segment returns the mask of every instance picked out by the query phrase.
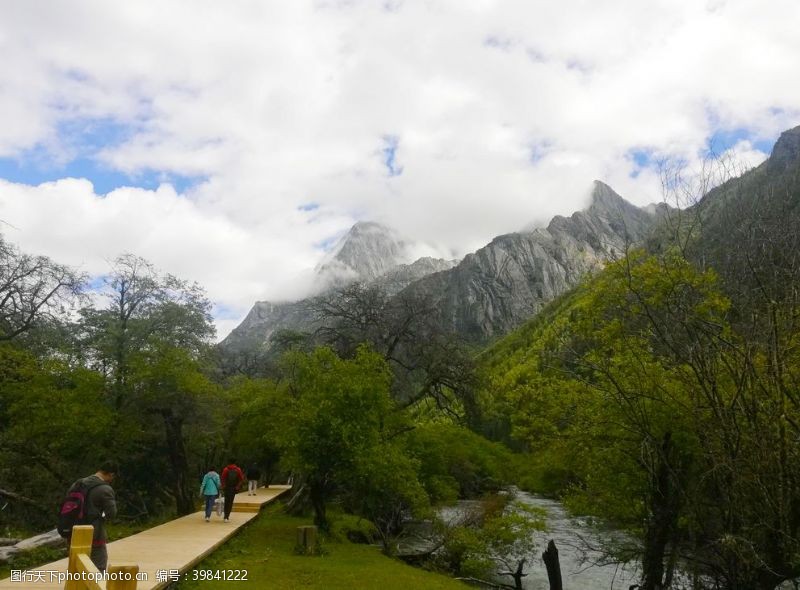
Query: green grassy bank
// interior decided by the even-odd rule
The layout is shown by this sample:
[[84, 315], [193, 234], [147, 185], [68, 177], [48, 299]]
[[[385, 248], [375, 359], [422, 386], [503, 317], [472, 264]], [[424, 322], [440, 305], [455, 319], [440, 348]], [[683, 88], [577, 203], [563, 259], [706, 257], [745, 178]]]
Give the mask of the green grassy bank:
[[316, 557], [296, 555], [295, 551], [296, 527], [309, 524], [309, 519], [287, 516], [276, 506], [267, 509], [239, 534], [196, 567], [197, 570], [248, 570], [247, 581], [185, 581], [177, 585], [178, 590], [232, 588], [240, 590], [268, 588], [272, 590], [304, 588], [334, 590], [354, 589], [407, 590], [421, 588], [434, 590], [463, 589], [469, 587], [446, 576], [425, 571], [384, 556], [376, 547], [352, 543], [346, 540], [325, 539], [323, 543], [324, 555]]

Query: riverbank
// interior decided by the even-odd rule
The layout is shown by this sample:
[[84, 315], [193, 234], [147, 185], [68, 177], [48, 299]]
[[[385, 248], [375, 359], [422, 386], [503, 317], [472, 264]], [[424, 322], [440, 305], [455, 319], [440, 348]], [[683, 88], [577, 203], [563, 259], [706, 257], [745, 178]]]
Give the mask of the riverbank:
[[294, 588], [345, 590], [357, 588], [388, 590], [407, 590], [411, 588], [424, 588], [434, 590], [463, 590], [469, 587], [446, 576], [418, 569], [383, 555], [377, 547], [352, 543], [345, 539], [326, 539], [323, 544], [324, 555], [319, 557], [302, 556], [295, 553], [296, 527], [310, 524], [310, 518], [291, 517], [282, 513], [280, 507], [269, 507], [238, 535], [197, 566], [198, 578], [201, 571], [221, 572], [229, 570], [247, 570], [247, 579], [243, 581], [193, 580], [193, 572], [189, 572], [187, 579], [176, 586], [180, 590], [209, 590], [228, 587], [240, 590], [268, 588], [277, 590]]

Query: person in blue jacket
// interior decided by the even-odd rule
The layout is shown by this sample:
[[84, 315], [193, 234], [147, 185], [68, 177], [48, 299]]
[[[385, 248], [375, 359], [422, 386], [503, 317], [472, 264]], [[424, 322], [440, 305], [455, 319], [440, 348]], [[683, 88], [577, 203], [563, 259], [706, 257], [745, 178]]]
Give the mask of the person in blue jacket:
[[211, 514], [215, 501], [219, 494], [221, 487], [221, 481], [219, 475], [212, 466], [204, 476], [201, 485], [200, 493], [205, 499], [205, 520], [206, 522], [210, 521]]

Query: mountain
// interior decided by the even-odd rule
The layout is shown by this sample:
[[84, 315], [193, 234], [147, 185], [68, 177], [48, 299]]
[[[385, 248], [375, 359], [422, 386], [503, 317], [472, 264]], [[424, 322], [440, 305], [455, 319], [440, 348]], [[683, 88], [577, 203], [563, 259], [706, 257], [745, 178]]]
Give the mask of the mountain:
[[[393, 229], [379, 223], [362, 221], [357, 223], [343, 236], [315, 269], [314, 292], [319, 294], [357, 282], [380, 285], [388, 294], [395, 294], [413, 282], [429, 274], [452, 268], [457, 261], [423, 257], [411, 262], [413, 242], [401, 236]], [[298, 301], [282, 302], [261, 301], [256, 303], [242, 322], [220, 344], [222, 349], [231, 352], [250, 352], [269, 347], [270, 338], [280, 330], [311, 332], [317, 327], [315, 314], [311, 306], [313, 298]]]
[[318, 284], [324, 288], [340, 286], [356, 281], [369, 282], [385, 274], [399, 265], [411, 263], [410, 242], [403, 238], [393, 229], [375, 222], [361, 221], [355, 224], [337, 243], [315, 270]]
[[[758, 166], [713, 188], [693, 205], [682, 210], [667, 208], [663, 204], [643, 208], [658, 218], [651, 231], [645, 229], [647, 249], [656, 253], [677, 240], [687, 255], [702, 269], [711, 267], [720, 278], [724, 292], [734, 300], [729, 319], [740, 322], [751, 343], [758, 334], [751, 331], [754, 324], [776, 321], [769, 312], [790, 297], [797, 305], [800, 298], [800, 157], [800, 125], [781, 134], [768, 159]], [[519, 374], [519, 365], [534, 355], [530, 343], [537, 341], [555, 316], [565, 312], [572, 303], [572, 295], [567, 295], [550, 304], [532, 320], [493, 344], [482, 357], [482, 363], [495, 373]], [[775, 338], [775, 333], [767, 333], [767, 339]], [[614, 198], [601, 201], [614, 203]], [[790, 327], [788, 322], [781, 329]]]
[[535, 314], [547, 303], [574, 286], [587, 274], [599, 269], [609, 260], [623, 252], [628, 245], [641, 243], [659, 216], [657, 210], [653, 212], [633, 206], [602, 182], [595, 181], [589, 207], [568, 217], [556, 216], [547, 227], [499, 236], [483, 248], [467, 256], [451, 270], [430, 275], [410, 285], [407, 291], [434, 298], [437, 302], [438, 318], [441, 327], [474, 342], [482, 342], [510, 331]]
[[726, 291], [741, 308], [750, 308], [757, 296], [777, 302], [787, 297], [799, 298], [797, 286], [800, 282], [800, 161], [800, 126], [781, 134], [769, 158], [757, 167], [736, 178], [731, 179], [708, 193], [693, 207], [686, 210], [683, 215], [684, 226], [698, 226], [697, 236], [690, 244], [687, 254], [699, 264], [713, 268], [720, 277]]
[[[389, 295], [420, 296], [433, 301], [437, 310], [435, 320], [442, 330], [455, 333], [474, 342], [482, 342], [508, 332], [536, 313], [548, 302], [574, 286], [588, 273], [595, 272], [629, 245], [640, 243], [661, 215], [662, 207], [644, 209], [633, 206], [602, 182], [595, 181], [589, 207], [568, 217], [556, 216], [547, 227], [499, 236], [483, 248], [467, 256], [460, 262], [425, 257], [407, 264], [411, 243], [386, 226], [370, 222], [360, 222], [351, 229], [317, 268], [318, 281], [324, 288], [335, 289], [356, 281], [382, 287]], [[245, 319], [222, 343], [223, 349], [245, 351], [262, 349], [276, 331], [286, 329], [309, 332], [317, 326], [310, 300], [286, 303], [257, 302]]]

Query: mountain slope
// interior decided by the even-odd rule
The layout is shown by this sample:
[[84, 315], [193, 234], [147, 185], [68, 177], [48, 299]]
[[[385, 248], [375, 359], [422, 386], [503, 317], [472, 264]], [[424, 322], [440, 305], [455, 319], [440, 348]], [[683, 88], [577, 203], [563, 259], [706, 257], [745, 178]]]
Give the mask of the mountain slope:
[[407, 290], [437, 300], [440, 326], [472, 341], [481, 342], [508, 332], [538, 312], [544, 305], [580, 282], [586, 274], [596, 271], [628, 246], [642, 241], [658, 217], [627, 202], [606, 185], [596, 180], [590, 206], [568, 217], [556, 216], [546, 228], [500, 236], [485, 247], [468, 256], [452, 270], [428, 276], [410, 285]]

